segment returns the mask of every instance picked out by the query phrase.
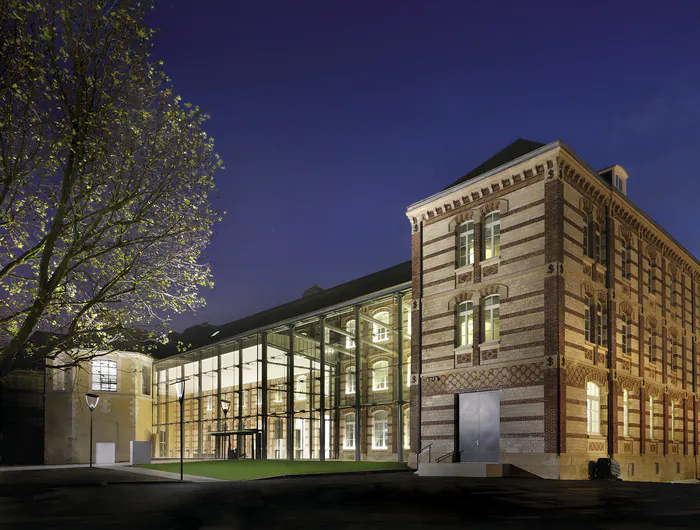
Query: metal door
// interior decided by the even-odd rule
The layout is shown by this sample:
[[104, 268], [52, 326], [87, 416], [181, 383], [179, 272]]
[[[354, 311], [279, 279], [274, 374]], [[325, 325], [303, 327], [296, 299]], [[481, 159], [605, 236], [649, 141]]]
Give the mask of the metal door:
[[500, 449], [500, 392], [495, 392], [468, 393], [459, 395], [459, 414], [458, 418], [460, 461], [465, 462], [498, 462]]

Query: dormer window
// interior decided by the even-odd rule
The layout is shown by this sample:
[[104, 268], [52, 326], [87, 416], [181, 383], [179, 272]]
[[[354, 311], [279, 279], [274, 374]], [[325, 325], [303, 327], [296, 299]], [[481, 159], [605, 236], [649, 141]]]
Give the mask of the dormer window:
[[620, 165], [614, 165], [598, 172], [601, 178], [602, 178], [621, 193], [626, 195], [626, 184], [628, 176], [625, 170]]
[[619, 174], [615, 174], [614, 177], [614, 184], [617, 189], [621, 191], [623, 191], [623, 181]]

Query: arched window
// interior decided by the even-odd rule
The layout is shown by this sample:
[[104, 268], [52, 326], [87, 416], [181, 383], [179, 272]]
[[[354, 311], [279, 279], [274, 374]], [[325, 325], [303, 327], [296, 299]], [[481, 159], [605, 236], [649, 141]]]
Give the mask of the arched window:
[[373, 449], [386, 449], [388, 442], [388, 413], [384, 411], [379, 411], [374, 414], [373, 442], [372, 443]]
[[384, 325], [380, 325], [379, 323], [373, 323], [373, 342], [383, 342], [389, 340], [388, 329], [388, 325], [390, 316], [388, 311], [381, 311], [374, 315], [373, 319], [380, 322]]
[[373, 390], [377, 391], [386, 390], [388, 389], [389, 363], [386, 361], [378, 361], [373, 364]]
[[484, 299], [483, 306], [483, 340], [486, 342], [500, 339], [500, 308], [499, 295], [493, 295]]
[[623, 437], [629, 437], [629, 392], [626, 388], [623, 391]]
[[[345, 330], [354, 337], [356, 333], [356, 323], [355, 319], [351, 319], [346, 322]], [[349, 349], [351, 348], [355, 348], [355, 339], [349, 336], [345, 336], [345, 347]]]
[[459, 230], [459, 253], [458, 266], [460, 267], [474, 263], [474, 223], [470, 221], [460, 225]]
[[593, 303], [590, 297], [584, 297], [584, 332], [585, 340], [592, 343], [594, 342], [594, 326], [592, 320], [592, 315]]
[[346, 380], [345, 395], [351, 395], [356, 393], [356, 372], [354, 366], [350, 366], [347, 370], [346, 375]]
[[483, 258], [484, 260], [499, 256], [500, 254], [500, 212], [492, 212], [484, 218], [483, 231], [483, 242]]
[[344, 449], [355, 449], [355, 413], [349, 413], [344, 416], [344, 420], [345, 434], [343, 444]]
[[649, 437], [653, 440], [655, 436], [654, 431], [654, 399], [651, 395], [649, 398]]
[[405, 405], [403, 411], [403, 445], [404, 449], [410, 449], [410, 409], [408, 405]]
[[593, 382], [587, 382], [587, 429], [589, 434], [600, 434], [600, 389], [598, 385]]
[[629, 340], [628, 333], [629, 329], [628, 326], [627, 317], [624, 313], [620, 316], [621, 336], [621, 352], [624, 354], [629, 354]]
[[472, 302], [461, 302], [457, 307], [458, 340], [458, 346], [465, 346], [473, 344], [473, 306]]

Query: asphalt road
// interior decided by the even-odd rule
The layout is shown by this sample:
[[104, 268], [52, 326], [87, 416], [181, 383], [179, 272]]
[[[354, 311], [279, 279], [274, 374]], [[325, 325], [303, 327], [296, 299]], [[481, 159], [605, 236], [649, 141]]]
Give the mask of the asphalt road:
[[700, 485], [611, 482], [571, 482], [528, 479], [475, 479], [418, 477], [408, 474], [321, 477], [225, 483], [181, 483], [170, 481], [152, 483], [152, 477], [111, 470], [77, 469], [62, 471], [14, 472], [0, 472], [0, 528], [43, 529], [61, 528], [178, 530], [211, 529], [380, 529], [384, 530], [489, 528], [624, 529], [700, 528]]

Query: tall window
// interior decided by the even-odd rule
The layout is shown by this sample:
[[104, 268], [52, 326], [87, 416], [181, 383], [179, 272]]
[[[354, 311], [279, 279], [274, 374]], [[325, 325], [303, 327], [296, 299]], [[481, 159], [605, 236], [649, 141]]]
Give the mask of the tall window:
[[584, 300], [584, 332], [585, 340], [592, 343], [594, 342], [593, 332], [593, 328], [594, 328], [591, 316], [592, 306], [593, 308], [592, 301], [588, 296]]
[[297, 379], [296, 383], [295, 400], [306, 400], [307, 385], [306, 384], [306, 378], [302, 377], [302, 378]]
[[463, 266], [475, 263], [474, 262], [474, 223], [470, 221], [459, 226], [459, 261], [458, 266]]
[[92, 390], [107, 392], [117, 392], [117, 363], [115, 360], [103, 359], [92, 359]]
[[654, 434], [654, 400], [652, 396], [650, 396], [649, 399], [649, 435], [650, 439], [654, 439], [655, 435]]
[[373, 390], [379, 391], [388, 389], [389, 362], [385, 361], [378, 361], [373, 364]]
[[654, 281], [655, 280], [656, 268], [655, 262], [651, 259], [649, 259], [648, 285], [649, 293], [654, 294], [655, 290]]
[[404, 330], [404, 335], [410, 338], [412, 334], [412, 313], [410, 307], [405, 307], [404, 306], [403, 311], [406, 316], [406, 324]]
[[141, 378], [142, 394], [147, 395], [151, 395], [151, 388], [152, 384], [151, 377], [151, 366], [144, 364], [143, 363], [141, 373]]
[[623, 392], [623, 436], [628, 438], [629, 434], [629, 391], [625, 389]]
[[[355, 336], [356, 332], [356, 323], [355, 319], [351, 319], [346, 322], [345, 328], [347, 332]], [[345, 341], [346, 348], [355, 348], [355, 341], [352, 337], [346, 336]]]
[[372, 443], [373, 449], [386, 449], [388, 440], [388, 413], [384, 411], [379, 411], [374, 414], [373, 442]]
[[458, 346], [465, 346], [473, 344], [473, 306], [472, 302], [462, 302], [457, 307], [458, 328], [459, 332], [458, 341]]
[[345, 392], [348, 396], [356, 393], [356, 372], [354, 366], [350, 366], [347, 370], [346, 375], [346, 383]]
[[621, 352], [624, 354], [629, 354], [629, 350], [630, 346], [628, 332], [629, 334], [629, 327], [626, 315], [622, 314], [620, 317], [621, 333]]
[[647, 353], [650, 361], [655, 361], [655, 344], [654, 331], [652, 327], [650, 326], [647, 331]]
[[600, 389], [598, 385], [592, 382], [587, 382], [587, 429], [589, 434], [600, 434]]
[[675, 431], [676, 433], [675, 424], [676, 411], [675, 408], [675, 404], [672, 400], [671, 405], [671, 416], [670, 420], [671, 436], [670, 435], [671, 441], [675, 441]]
[[603, 308], [602, 303], [598, 302], [596, 305], [596, 337], [598, 345], [603, 345]]
[[629, 243], [623, 239], [621, 247], [621, 256], [622, 274], [623, 278], [630, 278], [629, 263]]
[[378, 321], [382, 323], [382, 326], [378, 323], [373, 323], [373, 342], [383, 342], [389, 340], [388, 332], [389, 312], [383, 311], [374, 315], [374, 320]]
[[484, 238], [484, 249], [483, 251], [485, 260], [500, 255], [500, 212], [493, 212], [485, 217], [483, 226]]
[[[277, 384], [275, 390], [275, 402], [279, 403], [283, 402], [284, 398], [284, 394], [285, 386], [284, 384]], [[259, 399], [258, 403], [260, 404], [261, 402]]]
[[257, 396], [256, 403], [259, 405], [261, 405], [263, 400], [262, 399], [263, 391], [262, 393], [262, 388], [257, 388]]
[[248, 407], [247, 406], [247, 390], [241, 390], [239, 394], [240, 396], [241, 402], [241, 406], [244, 408]]
[[208, 396], [207, 397], [207, 411], [212, 411], [213, 409], [213, 397], [214, 396], [210, 395]]
[[675, 307], [680, 305], [680, 297], [678, 291], [678, 286], [679, 282], [675, 279], [671, 279], [670, 282], [671, 288], [670, 297], [671, 307]]
[[584, 255], [592, 258], [591, 245], [590, 229], [591, 225], [588, 215], [584, 213], [583, 218], [583, 239]]
[[498, 340], [500, 337], [500, 319], [499, 312], [500, 308], [499, 297], [498, 295], [493, 295], [484, 299], [483, 310], [483, 319], [484, 341]]
[[403, 445], [404, 449], [410, 449], [410, 408], [406, 405], [403, 410]]
[[355, 413], [350, 413], [345, 415], [344, 419], [345, 425], [345, 435], [343, 445], [344, 449], [355, 449]]
[[680, 361], [680, 346], [675, 338], [671, 337], [670, 342], [671, 366], [674, 371], [675, 370], [679, 369], [681, 364]]

